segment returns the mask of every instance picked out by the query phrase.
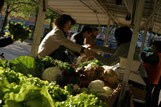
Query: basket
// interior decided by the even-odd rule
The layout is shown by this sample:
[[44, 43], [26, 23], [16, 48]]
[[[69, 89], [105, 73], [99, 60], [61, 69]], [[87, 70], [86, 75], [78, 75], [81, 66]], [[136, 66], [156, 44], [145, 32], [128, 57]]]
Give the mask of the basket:
[[[132, 62], [130, 71], [138, 71], [139, 67], [141, 63], [141, 62], [134, 60], [132, 61], [134, 62]], [[120, 57], [120, 68], [121, 68], [125, 69], [126, 67], [127, 62], [127, 58]]]

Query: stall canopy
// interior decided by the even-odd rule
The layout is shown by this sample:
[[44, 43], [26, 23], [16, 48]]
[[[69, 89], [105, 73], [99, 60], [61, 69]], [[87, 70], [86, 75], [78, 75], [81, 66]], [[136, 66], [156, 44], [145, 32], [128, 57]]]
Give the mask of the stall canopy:
[[[111, 20], [110, 23], [112, 25], [125, 25], [132, 26], [134, 23], [135, 16], [136, 10], [137, 5], [139, 0], [48, 0], [47, 7], [61, 14], [67, 14], [71, 15], [75, 20], [76, 18], [77, 23], [82, 24], [94, 24], [107, 25], [109, 19]], [[143, 14], [140, 25], [143, 30], [145, 26], [149, 25], [149, 29], [153, 31], [154, 32], [161, 34], [161, 0], [145, 0]]]

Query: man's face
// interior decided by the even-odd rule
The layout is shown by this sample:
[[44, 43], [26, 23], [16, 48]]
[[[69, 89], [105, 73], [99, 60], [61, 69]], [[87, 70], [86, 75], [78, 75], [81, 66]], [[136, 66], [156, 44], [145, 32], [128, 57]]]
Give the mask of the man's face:
[[64, 29], [63, 27], [64, 32], [68, 32], [71, 28], [71, 21], [69, 21], [64, 25]]

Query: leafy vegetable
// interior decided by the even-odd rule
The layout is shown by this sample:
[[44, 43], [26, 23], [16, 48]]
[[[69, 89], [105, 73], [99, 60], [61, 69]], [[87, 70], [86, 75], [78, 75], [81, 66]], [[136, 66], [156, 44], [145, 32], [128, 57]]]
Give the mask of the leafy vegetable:
[[81, 63], [78, 65], [76, 66], [78, 67], [82, 67], [86, 66], [91, 63], [94, 63], [100, 66], [103, 66], [103, 63], [99, 62], [98, 60], [94, 59], [95, 60], [91, 60], [86, 62]]
[[[31, 75], [28, 77], [10, 70], [7, 73], [6, 70], [1, 70], [0, 73], [0, 90], [1, 94], [0, 99], [2, 99], [2, 103], [6, 105], [7, 106], [12, 107], [13, 104], [15, 104], [15, 106], [28, 106], [33, 107], [38, 106], [43, 107], [45, 106], [50, 107], [54, 106], [53, 101], [64, 101], [66, 100], [69, 93], [68, 92], [68, 91], [61, 89], [56, 83], [52, 82], [50, 83], [46, 81], [43, 81], [36, 77], [32, 77]], [[13, 79], [12, 76], [7, 76], [12, 73], [16, 78], [17, 78], [19, 82], [14, 81], [8, 82], [8, 80], [12, 80]]]
[[35, 68], [36, 67], [34, 58], [33, 57], [25, 56], [21, 56], [16, 59], [14, 59], [7, 62], [9, 63], [7, 63], [10, 68], [15, 71], [18, 72], [22, 73], [27, 76], [28, 74], [32, 74], [34, 77], [36, 75]]
[[53, 60], [49, 57], [48, 56], [44, 58], [41, 58], [43, 59], [37, 57], [35, 58], [28, 56], [21, 56], [17, 58], [9, 61], [3, 61], [5, 60], [0, 61], [0, 66], [2, 66], [4, 68], [8, 67], [9, 68], [17, 72], [19, 72], [27, 76], [29, 74], [33, 75], [33, 76], [41, 78], [42, 77], [42, 73], [44, 70], [45, 69], [49, 67], [53, 67], [54, 65], [54, 64]]
[[[53, 59], [51, 57], [47, 56], [41, 59], [39, 60], [41, 61], [35, 61], [39, 63], [40, 62], [42, 62], [44, 65], [44, 69], [55, 66], [54, 63]], [[37, 58], [38, 58], [38, 57], [37, 56]]]
[[61, 72], [61, 70], [59, 68], [55, 67], [50, 67], [46, 69], [45, 69], [42, 74], [42, 79], [50, 81], [56, 81], [58, 76]]
[[78, 94], [75, 96], [70, 96], [69, 99], [68, 99], [64, 102], [65, 103], [58, 106], [59, 107], [63, 107], [61, 106], [66, 107], [107, 107], [109, 106], [105, 104], [94, 95], [90, 94], [80, 93], [82, 94]]
[[6, 36], [12, 36], [10, 37], [14, 40], [20, 40], [22, 42], [25, 40], [29, 39], [30, 35], [31, 37], [31, 32], [28, 28], [26, 29], [24, 25], [23, 27], [23, 24], [19, 22], [18, 23], [10, 22], [9, 23], [6, 27], [7, 30], [9, 30], [9, 34], [7, 31], [5, 35]]
[[67, 62], [63, 62], [58, 60], [55, 60], [54, 63], [54, 65], [63, 70], [70, 71], [75, 71], [76, 68]]

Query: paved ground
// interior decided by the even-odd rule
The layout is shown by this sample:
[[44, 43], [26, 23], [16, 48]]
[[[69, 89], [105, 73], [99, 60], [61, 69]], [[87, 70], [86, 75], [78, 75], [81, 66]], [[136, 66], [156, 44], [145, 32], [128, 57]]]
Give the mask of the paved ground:
[[19, 56], [30, 56], [31, 45], [31, 41], [27, 41], [23, 42], [18, 41], [16, 42], [15, 42], [12, 44], [2, 48], [0, 48], [0, 54], [3, 53], [4, 53], [4, 56], [6, 60], [9, 60], [17, 58]]

